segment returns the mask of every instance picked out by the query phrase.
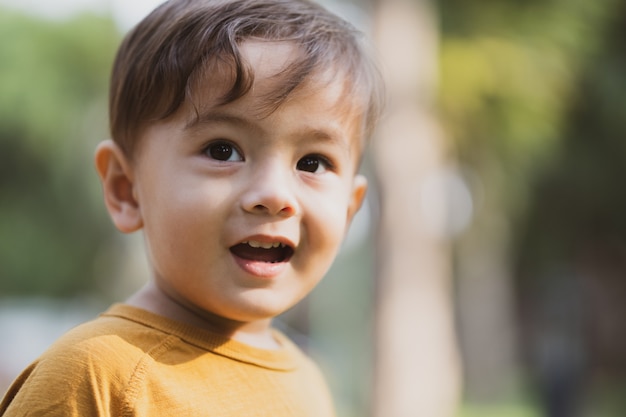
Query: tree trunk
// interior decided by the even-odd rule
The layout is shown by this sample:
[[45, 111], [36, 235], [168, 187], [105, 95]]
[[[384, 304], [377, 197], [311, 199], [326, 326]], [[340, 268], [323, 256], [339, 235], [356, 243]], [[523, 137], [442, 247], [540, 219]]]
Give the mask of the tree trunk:
[[451, 254], [449, 238], [433, 232], [433, 223], [425, 221], [427, 212], [438, 214], [442, 223], [447, 216], [445, 189], [424, 199], [424, 184], [446, 167], [446, 145], [433, 110], [436, 87], [438, 30], [432, 5], [424, 0], [379, 0], [377, 14], [377, 41], [384, 74], [388, 84], [389, 108], [373, 145], [373, 158], [378, 177], [381, 200], [381, 210], [378, 239], [377, 267], [376, 356], [373, 416], [378, 417], [451, 417], [455, 415], [460, 393], [460, 368], [454, 326], [451, 287]]

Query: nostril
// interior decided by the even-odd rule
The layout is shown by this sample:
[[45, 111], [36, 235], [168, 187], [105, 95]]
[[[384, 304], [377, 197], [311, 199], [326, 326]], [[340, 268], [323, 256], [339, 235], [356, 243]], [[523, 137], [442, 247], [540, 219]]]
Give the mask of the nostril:
[[286, 216], [290, 216], [294, 214], [295, 212], [294, 208], [290, 206], [287, 206], [275, 211], [272, 210], [266, 206], [261, 204], [260, 204], [253, 206], [253, 211], [257, 213], [268, 213], [273, 215]]
[[280, 214], [287, 216], [290, 216], [294, 214], [295, 213], [295, 209], [291, 206], [288, 206], [281, 209]]
[[241, 207], [246, 211], [252, 214], [286, 217], [293, 216], [297, 211], [297, 200], [287, 192], [278, 192], [276, 188], [260, 187], [251, 190], [243, 195], [241, 202]]

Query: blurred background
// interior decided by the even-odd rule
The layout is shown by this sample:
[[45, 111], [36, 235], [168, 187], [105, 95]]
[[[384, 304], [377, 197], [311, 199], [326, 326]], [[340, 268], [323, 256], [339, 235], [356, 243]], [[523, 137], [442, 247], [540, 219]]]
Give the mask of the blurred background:
[[[373, 184], [366, 205], [356, 218], [336, 265], [311, 296], [276, 322], [319, 361], [329, 379], [341, 417], [620, 417], [626, 415], [626, 194], [619, 185], [626, 176], [626, 0], [438, 0], [327, 1], [323, 3], [356, 24], [371, 37], [389, 85], [389, 106], [362, 168]], [[106, 214], [92, 160], [94, 146], [107, 136], [107, 83], [112, 58], [123, 34], [160, 1], [56, 0], [0, 0], [0, 329], [0, 393], [4, 391], [19, 372], [63, 332], [129, 295], [147, 279], [141, 236], [116, 233]]]

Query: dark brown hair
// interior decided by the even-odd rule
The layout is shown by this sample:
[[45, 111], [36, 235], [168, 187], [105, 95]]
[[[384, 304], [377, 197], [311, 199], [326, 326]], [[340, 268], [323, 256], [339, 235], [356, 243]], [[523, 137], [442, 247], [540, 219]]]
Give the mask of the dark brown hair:
[[304, 0], [170, 0], [158, 7], [132, 30], [124, 39], [118, 51], [112, 73], [110, 96], [110, 125], [112, 137], [128, 155], [132, 154], [141, 129], [145, 124], [166, 118], [175, 113], [185, 100], [190, 100], [194, 79], [207, 75], [206, 67], [212, 63], [226, 64], [233, 75], [232, 86], [222, 98], [223, 105], [246, 95], [252, 84], [254, 73], [242, 60], [239, 47], [242, 41], [253, 38], [274, 41], [292, 41], [301, 49], [302, 57], [291, 64], [281, 75], [282, 84], [268, 99], [268, 108], [274, 110], [316, 70], [334, 69], [347, 80], [347, 97], [359, 98], [364, 126], [363, 136], [369, 135], [379, 116], [382, 99], [382, 83], [375, 66], [361, 44], [361, 34], [353, 26], [314, 3]]

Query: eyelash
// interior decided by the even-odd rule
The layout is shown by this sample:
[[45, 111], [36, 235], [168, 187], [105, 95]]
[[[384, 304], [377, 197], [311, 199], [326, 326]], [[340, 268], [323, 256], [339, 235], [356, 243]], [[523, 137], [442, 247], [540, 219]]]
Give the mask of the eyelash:
[[[225, 140], [219, 140], [210, 143], [203, 148], [203, 154], [214, 160], [225, 162], [236, 162], [245, 161], [241, 151], [233, 144], [229, 141]], [[313, 173], [317, 172], [321, 165], [324, 171], [325, 172], [335, 168], [328, 158], [318, 154], [308, 154], [298, 160], [296, 164], [296, 169], [302, 171]], [[237, 155], [232, 161], [233, 154]], [[315, 168], [312, 170], [308, 169], [310, 168]]]
[[[235, 145], [228, 141], [222, 140], [218, 140], [220, 141], [215, 141], [209, 144], [203, 149], [203, 153], [208, 157], [218, 161], [229, 162], [244, 161], [245, 159], [242, 154], [242, 153]], [[231, 159], [233, 156], [233, 152], [237, 155], [236, 159], [232, 160]], [[225, 153], [221, 155], [212, 152], [222, 152]], [[227, 158], [222, 159], [225, 155]]]
[[[299, 160], [296, 165], [296, 168], [303, 171], [314, 173], [316, 172], [320, 164], [323, 166], [325, 172], [329, 170], [333, 170], [335, 168], [330, 161], [325, 157], [321, 155], [314, 154], [310, 154], [305, 156]], [[309, 168], [309, 166], [305, 166], [301, 165], [301, 161], [312, 160], [317, 164], [314, 171], [310, 171], [304, 168]]]

